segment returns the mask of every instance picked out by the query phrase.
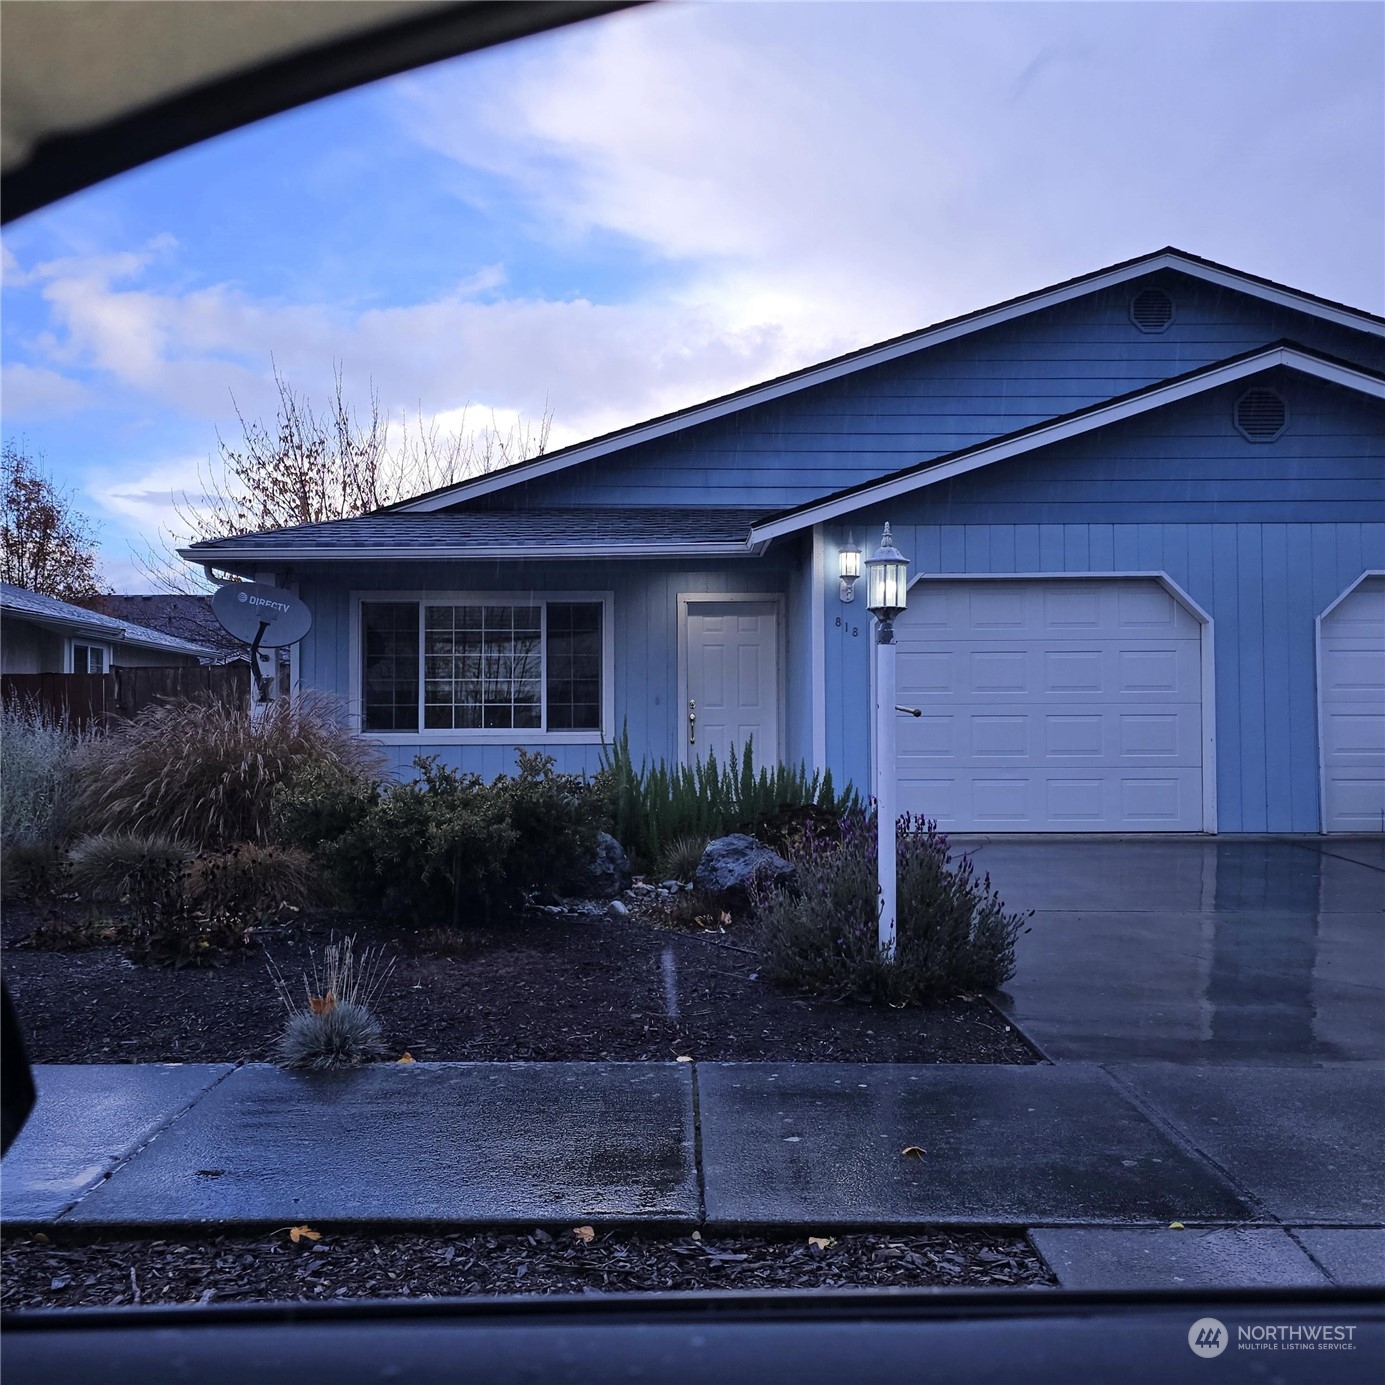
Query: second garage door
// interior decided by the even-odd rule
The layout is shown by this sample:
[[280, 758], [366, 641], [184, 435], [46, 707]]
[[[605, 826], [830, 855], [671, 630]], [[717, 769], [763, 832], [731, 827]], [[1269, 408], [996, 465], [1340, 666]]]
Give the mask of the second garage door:
[[954, 581], [925, 579], [911, 588], [908, 609], [898, 621], [898, 701], [923, 713], [898, 719], [899, 810], [925, 814], [950, 831], [1197, 831], [1203, 829], [1201, 628], [1198, 619], [1161, 584], [1151, 579]]

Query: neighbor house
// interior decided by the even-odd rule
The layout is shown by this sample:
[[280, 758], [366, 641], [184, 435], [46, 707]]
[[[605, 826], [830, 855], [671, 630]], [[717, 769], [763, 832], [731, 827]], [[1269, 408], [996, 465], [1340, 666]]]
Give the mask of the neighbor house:
[[106, 673], [117, 667], [194, 666], [212, 657], [213, 651], [201, 643], [110, 615], [103, 614], [7, 583], [0, 583], [0, 671], [6, 674], [77, 673]]
[[298, 683], [341, 695], [355, 724], [387, 749], [402, 774], [420, 752], [490, 775], [513, 769], [516, 746], [544, 748], [569, 770], [595, 770], [602, 746], [627, 727], [635, 756], [683, 760], [753, 740], [759, 758], [801, 761], [868, 788], [873, 770], [871, 621], [862, 593], [841, 582], [844, 550], [875, 548], [886, 520], [913, 569], [907, 610], [899, 619], [898, 702], [921, 712], [898, 723], [899, 805], [963, 832], [1378, 832], [1385, 829], [1385, 319], [1168, 248], [359, 518], [207, 542], [183, 551], [211, 573], [250, 575], [296, 588], [316, 617], [295, 658]]

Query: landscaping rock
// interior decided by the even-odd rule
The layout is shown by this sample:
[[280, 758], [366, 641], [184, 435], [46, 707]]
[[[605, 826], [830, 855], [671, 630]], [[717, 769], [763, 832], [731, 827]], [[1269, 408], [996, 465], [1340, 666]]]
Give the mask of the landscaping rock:
[[629, 917], [629, 908], [619, 900], [612, 900], [607, 907], [608, 914], [619, 919], [624, 919]]
[[733, 834], [709, 842], [693, 879], [693, 887], [723, 907], [743, 911], [749, 908], [751, 883], [779, 885], [791, 888], [797, 884], [797, 872], [789, 862], [751, 836], [744, 834]]
[[620, 894], [630, 884], [631, 876], [628, 858], [619, 842], [608, 833], [598, 833], [594, 858], [578, 882], [578, 889], [582, 895], [589, 898], [610, 899]]

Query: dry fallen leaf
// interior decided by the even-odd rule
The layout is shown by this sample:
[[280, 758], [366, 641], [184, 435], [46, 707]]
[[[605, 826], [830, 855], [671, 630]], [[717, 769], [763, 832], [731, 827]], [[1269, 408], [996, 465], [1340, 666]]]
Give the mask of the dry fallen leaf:
[[1175, 1230], [1179, 1230], [1186, 1229], [1183, 1223], [1177, 1221], [1170, 1223], [1170, 1224], [1168, 1229]]
[[807, 1241], [808, 1245], [816, 1247], [820, 1249], [825, 1249], [837, 1243], [835, 1238], [827, 1237], [808, 1236]]
[[691, 1234], [691, 1239], [700, 1242], [702, 1238], [700, 1231], [694, 1230]]
[[330, 991], [321, 997], [309, 997], [309, 1005], [313, 1016], [323, 1016], [332, 1012], [336, 1004], [336, 996]]
[[680, 1063], [690, 1063], [694, 1061], [692, 1057], [680, 1055], [678, 1056], [676, 1061]]
[[922, 1158], [926, 1152], [923, 1148], [916, 1145], [908, 1145], [902, 1149], [901, 1154], [903, 1157], [916, 1158]]
[[397, 1061], [397, 1063], [413, 1063], [416, 1061], [413, 1057], [411, 1053], [406, 1051]]
[[590, 1244], [595, 1238], [596, 1233], [592, 1227], [588, 1225], [584, 1225], [573, 1228], [573, 1234], [578, 1240], [584, 1244]]
[[309, 1225], [303, 1225], [289, 1227], [290, 1240], [295, 1244], [304, 1239], [316, 1242], [320, 1240], [322, 1233], [312, 1229]]
[[32, 1239], [34, 1242], [46, 1244], [50, 1242], [50, 1238], [45, 1233], [39, 1232], [33, 1235]]

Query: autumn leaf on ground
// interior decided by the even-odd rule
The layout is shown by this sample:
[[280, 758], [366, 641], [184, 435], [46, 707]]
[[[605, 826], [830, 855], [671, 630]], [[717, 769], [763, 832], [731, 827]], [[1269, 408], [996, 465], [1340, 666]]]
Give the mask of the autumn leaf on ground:
[[916, 1145], [907, 1145], [901, 1151], [902, 1157], [915, 1158], [922, 1158], [926, 1152], [923, 1148]]
[[694, 1230], [691, 1234], [691, 1239], [698, 1242], [702, 1240], [701, 1232], [698, 1230]]
[[825, 1249], [837, 1243], [835, 1238], [827, 1237], [808, 1236], [807, 1242], [810, 1247], [815, 1247], [819, 1249]]
[[39, 1232], [33, 1235], [32, 1240], [37, 1243], [41, 1243], [45, 1244], [50, 1243], [50, 1238], [45, 1233]]
[[330, 991], [322, 997], [309, 997], [309, 1004], [311, 1012], [314, 1016], [325, 1016], [334, 1010], [336, 1003], [336, 996]]
[[321, 1239], [322, 1233], [312, 1229], [309, 1225], [305, 1224], [289, 1227], [290, 1240], [295, 1244], [304, 1239], [316, 1242]]
[[693, 1062], [693, 1057], [681, 1055], [677, 1057], [676, 1061], [680, 1063], [689, 1063]]
[[595, 1238], [596, 1233], [592, 1227], [588, 1225], [584, 1225], [573, 1228], [573, 1233], [574, 1237], [584, 1244], [590, 1244]]
[[411, 1053], [406, 1051], [400, 1058], [395, 1061], [398, 1063], [413, 1063], [416, 1061], [413, 1057]]
[[1183, 1223], [1177, 1221], [1170, 1223], [1170, 1224], [1168, 1229], [1175, 1230], [1181, 1230], [1186, 1229]]

